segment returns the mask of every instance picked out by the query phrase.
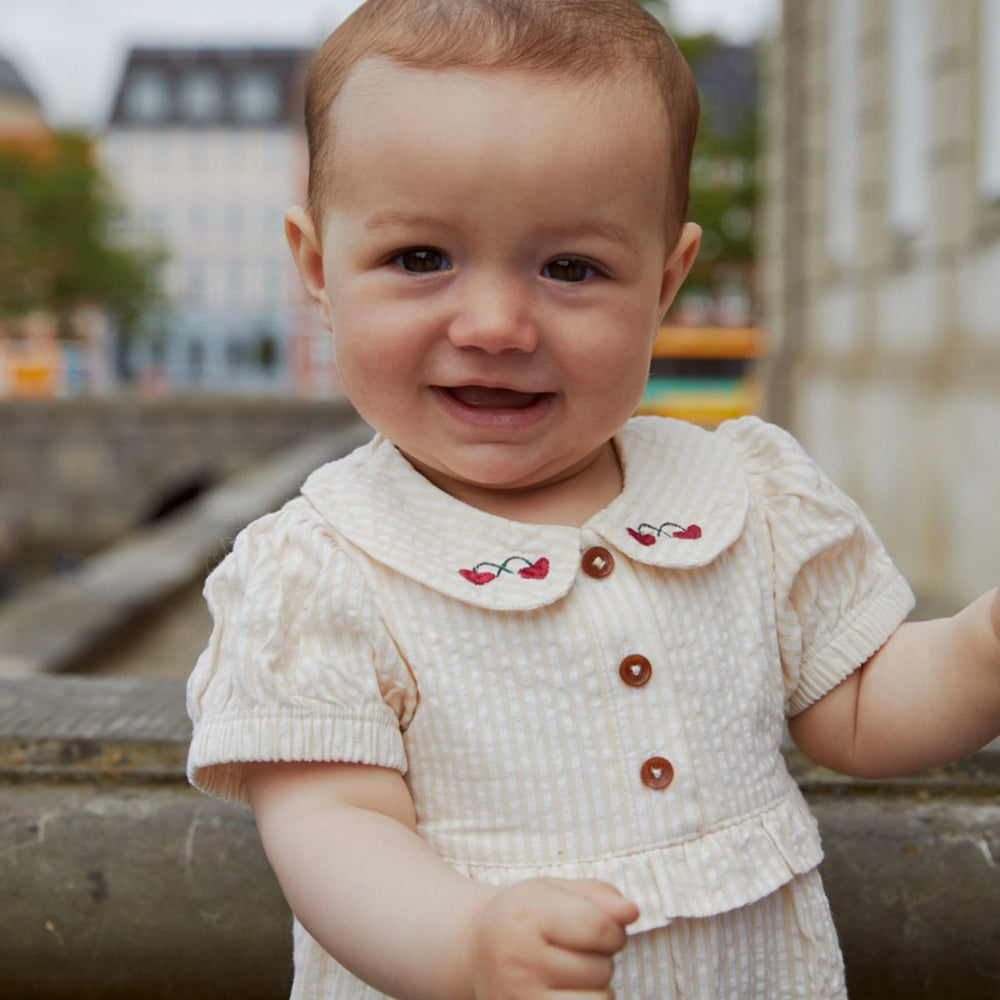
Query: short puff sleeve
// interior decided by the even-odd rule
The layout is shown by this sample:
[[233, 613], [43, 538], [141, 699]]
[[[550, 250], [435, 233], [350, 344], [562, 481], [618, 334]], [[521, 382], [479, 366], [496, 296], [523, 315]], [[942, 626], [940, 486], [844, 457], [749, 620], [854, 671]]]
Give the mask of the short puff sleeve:
[[204, 592], [215, 622], [210, 639], [187, 683], [187, 701], [194, 728], [188, 759], [188, 780], [207, 793], [245, 803], [244, 763], [252, 761], [338, 761], [371, 764], [406, 772], [402, 734], [412, 717], [418, 699], [413, 678], [382, 623], [372, 592], [353, 554], [347, 552], [301, 497], [277, 512], [255, 521], [238, 536], [232, 552], [208, 578]]
[[858, 505], [837, 487], [786, 431], [755, 418], [743, 418], [728, 425], [725, 431], [743, 453], [750, 486], [764, 514], [770, 536], [777, 636], [783, 671], [786, 715], [797, 715], [834, 688], [880, 648], [914, 607], [913, 594]]

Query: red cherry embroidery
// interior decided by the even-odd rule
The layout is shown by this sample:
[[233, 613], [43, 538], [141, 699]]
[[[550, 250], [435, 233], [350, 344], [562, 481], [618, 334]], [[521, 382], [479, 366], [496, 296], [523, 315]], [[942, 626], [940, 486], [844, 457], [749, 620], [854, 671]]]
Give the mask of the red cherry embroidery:
[[631, 528], [627, 528], [627, 533], [640, 544], [644, 546], [652, 546], [656, 541], [656, 536], [648, 533], [642, 533]]
[[543, 579], [547, 576], [549, 569], [549, 560], [543, 556], [530, 566], [524, 567], [518, 570], [518, 575], [525, 579]]
[[697, 539], [701, 537], [702, 533], [701, 528], [695, 523], [680, 531], [672, 532], [672, 537], [680, 539]]
[[[672, 522], [665, 522], [657, 526], [646, 523], [640, 523], [637, 528], [626, 527], [627, 533], [640, 544], [644, 546], [652, 546], [667, 532], [671, 538], [689, 540], [699, 539], [702, 535], [702, 528], [696, 524], [691, 524], [686, 526]], [[676, 529], [668, 532], [667, 529]]]
[[459, 574], [467, 581], [478, 586], [484, 585], [494, 580], [504, 573], [513, 574], [514, 570], [509, 568], [509, 564], [513, 562], [521, 562], [526, 564], [516, 571], [518, 576], [524, 579], [535, 580], [542, 580], [548, 575], [550, 564], [548, 558], [542, 557], [533, 562], [525, 557], [515, 555], [507, 558], [500, 564], [488, 562], [481, 562], [471, 569], [458, 569]]

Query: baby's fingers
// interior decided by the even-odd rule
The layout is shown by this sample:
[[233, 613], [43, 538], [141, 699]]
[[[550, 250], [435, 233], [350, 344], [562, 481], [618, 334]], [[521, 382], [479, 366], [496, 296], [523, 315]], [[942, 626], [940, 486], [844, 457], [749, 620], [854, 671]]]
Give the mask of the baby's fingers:
[[558, 990], [559, 1000], [568, 1000], [561, 991], [565, 991], [574, 996], [578, 993], [588, 996], [611, 996], [608, 986], [614, 973], [613, 955], [593, 952], [574, 950], [553, 945], [548, 950], [545, 960], [545, 979], [549, 987]]
[[613, 920], [623, 926], [627, 925], [635, 921], [639, 914], [639, 909], [634, 903], [623, 896], [618, 890], [608, 883], [592, 879], [575, 879], [557, 882], [559, 886], [582, 897], [597, 906]]
[[610, 956], [621, 950], [627, 940], [624, 925], [634, 919], [637, 912], [634, 905], [620, 897], [614, 889], [601, 883], [553, 880], [548, 885], [558, 890], [558, 906], [554, 906], [541, 929], [550, 944], [577, 952], [595, 953]]

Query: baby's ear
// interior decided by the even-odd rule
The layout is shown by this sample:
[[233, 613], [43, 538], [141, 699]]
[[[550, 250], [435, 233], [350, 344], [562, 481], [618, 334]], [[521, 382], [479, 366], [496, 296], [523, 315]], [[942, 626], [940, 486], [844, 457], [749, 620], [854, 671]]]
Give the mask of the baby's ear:
[[284, 220], [286, 238], [299, 274], [308, 294], [320, 311], [324, 324], [328, 329], [332, 329], [332, 319], [330, 303], [326, 288], [323, 261], [322, 247], [311, 215], [303, 206], [295, 206], [286, 212]]
[[667, 261], [661, 285], [659, 306], [661, 319], [665, 314], [691, 269], [696, 258], [700, 245], [702, 230], [697, 224], [689, 222], [684, 224], [679, 237]]

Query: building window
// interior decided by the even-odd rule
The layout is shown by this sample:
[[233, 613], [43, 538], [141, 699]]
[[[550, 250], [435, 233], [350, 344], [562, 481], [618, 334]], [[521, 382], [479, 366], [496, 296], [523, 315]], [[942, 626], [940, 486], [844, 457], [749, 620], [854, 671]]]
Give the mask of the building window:
[[848, 264], [857, 249], [858, 201], [859, 90], [858, 85], [858, 0], [838, 0], [829, 5], [829, 42], [827, 76], [828, 105], [827, 210], [827, 247], [831, 257], [837, 264]]
[[1000, 200], [1000, 0], [981, 0], [980, 67], [980, 114], [979, 130], [981, 141], [979, 168], [979, 184], [981, 192], [991, 200]]
[[125, 109], [128, 117], [146, 123], [158, 122], [167, 117], [170, 111], [171, 99], [167, 81], [163, 73], [156, 70], [149, 69], [136, 72], [131, 77], [125, 97]]
[[242, 262], [235, 260], [231, 260], [228, 265], [227, 278], [227, 301], [233, 305], [239, 305], [242, 301], [244, 289], [244, 275]]
[[889, 224], [893, 231], [902, 236], [913, 236], [924, 226], [928, 197], [928, 116], [929, 83], [927, 71], [927, 15], [926, 0], [893, 0], [891, 11], [890, 88], [891, 113], [890, 130]]
[[182, 85], [180, 95], [180, 103], [186, 118], [192, 122], [199, 123], [215, 119], [221, 115], [223, 108], [223, 98], [220, 81], [215, 73], [199, 69], [187, 76]]
[[187, 346], [188, 378], [195, 383], [199, 382], [204, 378], [205, 360], [205, 345], [201, 340], [195, 339], [191, 339]]
[[226, 352], [227, 366], [231, 369], [239, 369], [243, 367], [247, 364], [248, 347], [243, 340], [236, 338], [229, 338], [226, 344]]
[[267, 73], [256, 70], [244, 73], [237, 79], [232, 96], [235, 115], [242, 121], [256, 123], [273, 120], [280, 109], [280, 98], [275, 78]]
[[186, 297], [190, 303], [197, 305], [203, 303], [205, 299], [205, 291], [203, 271], [200, 262], [192, 261], [188, 270], [187, 293]]

